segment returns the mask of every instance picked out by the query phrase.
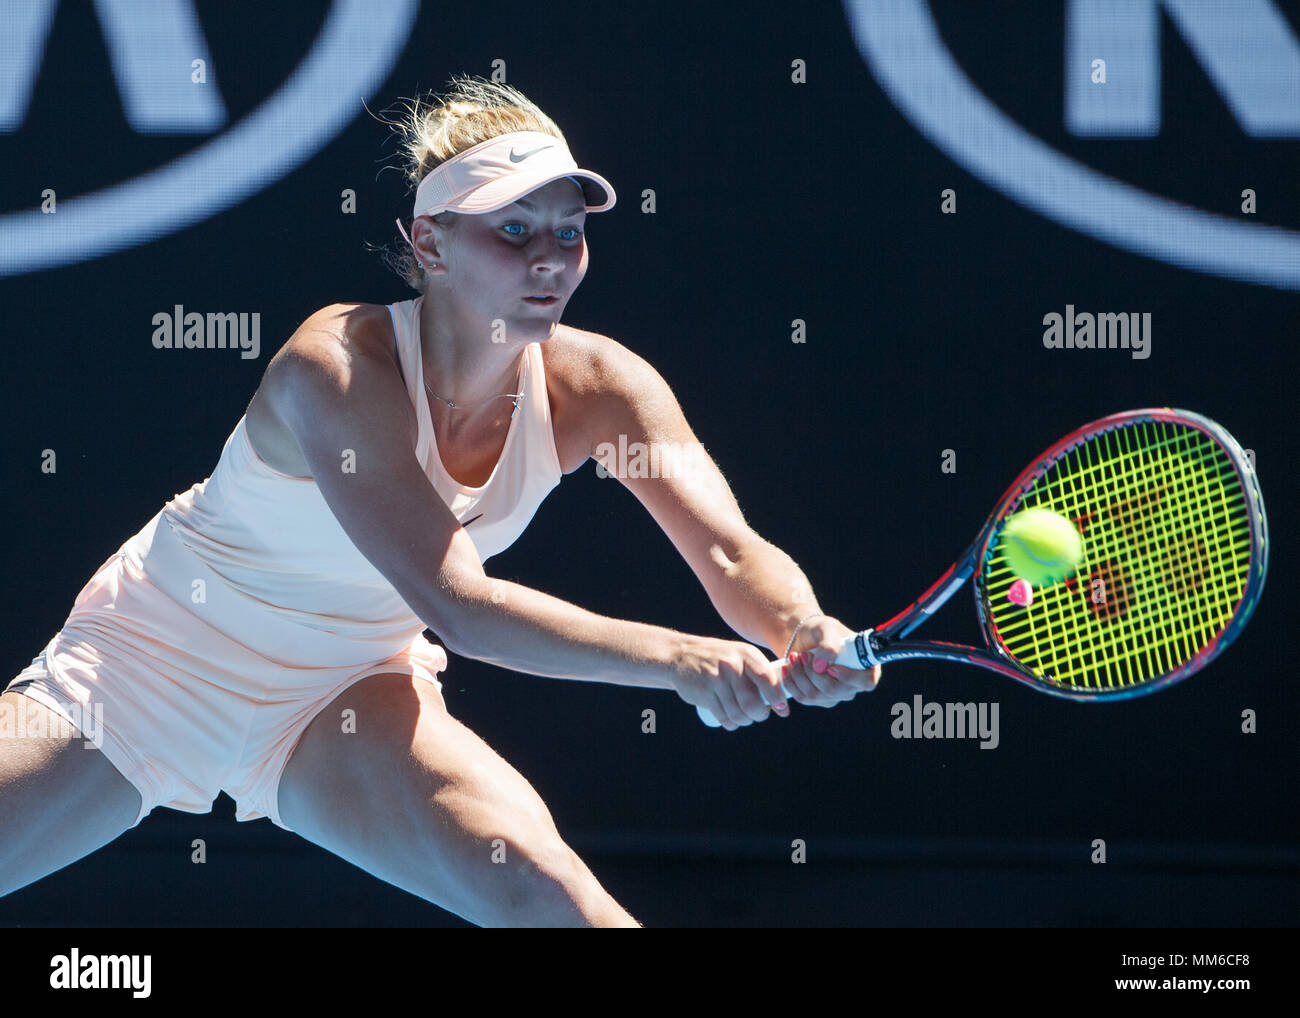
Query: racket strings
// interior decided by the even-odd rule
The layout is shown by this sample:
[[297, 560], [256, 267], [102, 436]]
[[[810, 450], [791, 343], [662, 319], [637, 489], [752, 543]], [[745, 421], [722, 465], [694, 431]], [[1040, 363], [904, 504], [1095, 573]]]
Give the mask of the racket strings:
[[[1123, 562], [1117, 556], [1118, 547], [1099, 546], [1094, 557], [1102, 566], [1089, 576], [1089, 588], [1101, 587], [1101, 596], [1091, 600], [1103, 607], [1095, 612], [1100, 619], [1110, 621], [1120, 612], [1128, 615], [1130, 634], [1144, 632], [1147, 637], [1136, 644], [1132, 640], [1120, 645], [1126, 656], [1116, 661], [1099, 660], [1094, 653], [1093, 667], [1111, 665], [1122, 668], [1130, 682], [1142, 676], [1133, 674], [1134, 658], [1142, 656], [1147, 670], [1165, 670], [1173, 663], [1168, 639], [1176, 639], [1196, 622], [1191, 619], [1169, 619], [1167, 605], [1148, 597], [1144, 607], [1133, 603], [1137, 592], [1144, 588], [1150, 593], [1152, 580], [1172, 579], [1167, 588], [1176, 593], [1203, 581], [1206, 562], [1201, 562], [1200, 576], [1190, 584], [1180, 584], [1178, 576], [1168, 577], [1171, 555], [1168, 550], [1161, 554], [1150, 551], [1151, 542], [1161, 543], [1165, 536], [1151, 531], [1160, 524], [1163, 496], [1173, 482], [1177, 491], [1214, 495], [1212, 488], [1200, 493], [1186, 486], [1185, 470], [1177, 469], [1182, 461], [1166, 459], [1161, 465], [1165, 483], [1140, 493], [1136, 498], [1111, 499], [1107, 514], [1113, 523], [1111, 534], [1127, 534], [1146, 569], [1128, 570], [1134, 559]], [[1188, 518], [1189, 503], [1185, 498], [1182, 506], [1164, 501], [1163, 511], [1168, 516]], [[1197, 541], [1204, 543], [1204, 536], [1197, 533], [1190, 543], [1184, 531], [1180, 546], [1194, 555]], [[1125, 443], [1124, 436], [1114, 436], [1111, 451]], [[1177, 653], [1187, 655], [1187, 646], [1175, 648]], [[1152, 624], [1162, 622], [1166, 625], [1152, 631]], [[1203, 520], [1206, 506], [1197, 507]], [[1114, 682], [1116, 677], [1110, 674], [1107, 681]], [[1141, 511], [1132, 511], [1135, 503]]]
[[[1195, 489], [1180, 457], [1144, 461], [1145, 472], [1155, 480], [1154, 485], [1132, 496], [1110, 492], [1107, 513], [1114, 525], [1107, 531], [1098, 531], [1112, 542], [1096, 547], [1093, 558], [1102, 565], [1086, 578], [1089, 589], [1084, 592], [1098, 608], [1096, 614], [1104, 621], [1119, 613], [1128, 613], [1130, 633], [1144, 628], [1152, 636], [1152, 626], [1164, 622], [1164, 630], [1154, 629], [1156, 640], [1144, 639], [1138, 647], [1127, 645], [1128, 656], [1122, 661], [1093, 660], [1094, 667], [1125, 664], [1145, 652], [1154, 652], [1159, 660], [1147, 662], [1147, 670], [1161, 672], [1178, 665], [1169, 655], [1169, 641], [1183, 638], [1189, 627], [1212, 625], [1212, 617], [1195, 618], [1196, 609], [1203, 607], [1198, 599], [1185, 596], [1204, 579], [1204, 568], [1191, 584], [1179, 583], [1183, 577], [1169, 567], [1176, 563], [1172, 548], [1151, 550], [1151, 545], [1169, 544], [1185, 552], [1186, 564], [1191, 564], [1198, 544], [1202, 549], [1202, 566], [1210, 564], [1204, 560], [1205, 535], [1185, 531], [1177, 538], [1153, 532], [1162, 521], [1162, 515], [1192, 520], [1191, 509], [1201, 510], [1195, 518], [1203, 521], [1206, 504], [1191, 505], [1191, 498], [1215, 494], [1211, 488]], [[1174, 600], [1150, 597], [1135, 605], [1133, 588], [1168, 592]], [[1121, 564], [1122, 538], [1128, 538], [1136, 554]], [[1168, 609], [1171, 603], [1193, 613], [1193, 617], [1171, 618]], [[1167, 501], [1170, 491], [1185, 494], [1181, 504]], [[1133, 473], [1133, 465], [1126, 451], [1118, 458]], [[1184, 659], [1195, 651], [1185, 645], [1179, 649]], [[1114, 441], [1122, 448], [1126, 436], [1120, 435]], [[1085, 518], [1075, 521], [1087, 529], [1089, 521]], [[1213, 604], [1213, 590], [1206, 599]], [[1139, 562], [1138, 569], [1125, 568]], [[1129, 681], [1138, 680], [1130, 671]]]
[[[1200, 615], [1201, 644], [1214, 635], [1203, 631], [1213, 626], [1216, 615], [1226, 611], [1228, 619], [1242, 585], [1231, 591], [1224, 567], [1224, 540], [1232, 541], [1231, 509], [1226, 507], [1222, 476], [1205, 457], [1213, 457], [1217, 447], [1205, 442], [1199, 448], [1203, 461], [1193, 465], [1181, 457], [1167, 458], [1163, 472], [1175, 495], [1184, 495], [1170, 503], [1168, 515], [1184, 525], [1180, 533], [1156, 535], [1157, 550], [1153, 552], [1146, 536], [1163, 521], [1154, 512], [1151, 519], [1139, 519], [1125, 528], [1135, 536], [1134, 549], [1146, 570], [1139, 570], [1134, 581], [1164, 597], [1148, 597], [1146, 610], [1140, 605], [1133, 618], [1134, 624], [1164, 624], [1164, 641], [1151, 642], [1147, 647], [1166, 654], [1161, 671], [1176, 664], [1168, 655], [1172, 641], [1183, 640], [1182, 660], [1196, 652], [1185, 643], [1195, 630]], [[1172, 571], [1168, 568], [1176, 552], [1185, 552], [1186, 565], [1199, 564], [1200, 569]], [[1244, 539], [1245, 553], [1249, 554], [1249, 532], [1243, 527], [1239, 532]], [[1106, 548], [1105, 553], [1116, 558], [1121, 552], [1120, 548]], [[1184, 609], [1181, 616], [1172, 615], [1169, 608]]]
[[[1202, 621], [1194, 617], [1171, 618], [1168, 600], [1149, 596], [1153, 591], [1177, 592], [1198, 584], [1179, 584], [1179, 575], [1170, 576], [1170, 552], [1151, 551], [1151, 545], [1165, 544], [1167, 535], [1155, 532], [1164, 518], [1190, 519], [1189, 509], [1196, 508], [1204, 519], [1206, 494], [1214, 495], [1212, 488], [1200, 491], [1189, 485], [1182, 459], [1165, 457], [1154, 464], [1144, 463], [1145, 473], [1156, 478], [1155, 484], [1133, 497], [1110, 498], [1106, 513], [1112, 524], [1109, 533], [1114, 542], [1109, 546], [1100, 543], [1093, 556], [1099, 567], [1085, 575], [1086, 589], [1098, 620], [1113, 624], [1117, 616], [1126, 616], [1127, 629], [1113, 635], [1130, 639], [1118, 641], [1113, 649], [1095, 645], [1090, 663], [1095, 671], [1107, 670], [1106, 682], [1113, 685], [1120, 671], [1119, 681], [1142, 681], [1144, 672], [1160, 673], [1178, 665], [1175, 655], [1189, 656], [1190, 648], [1170, 645]], [[1111, 436], [1110, 454], [1120, 451], [1122, 462], [1126, 435]], [[1121, 558], [1122, 547], [1115, 537], [1127, 537], [1135, 554]], [[1181, 505], [1166, 498], [1172, 486], [1173, 491], [1187, 493]], [[1195, 600], [1184, 598], [1173, 603], [1184, 608], [1195, 607]], [[1198, 533], [1191, 544], [1192, 549], [1205, 538]], [[1201, 495], [1201, 505], [1192, 505], [1189, 499]], [[1187, 548], [1188, 530], [1178, 540]], [[1149, 595], [1143, 600], [1137, 600], [1141, 592]], [[1120, 652], [1103, 656], [1108, 649]]]
[[982, 580], [995, 637], [1022, 664], [1051, 681], [1079, 688], [1112, 688], [1138, 685], [1177, 670], [1212, 645], [1230, 623], [1248, 580], [1252, 544], [1247, 496], [1229, 457], [1213, 439], [1194, 427], [1147, 420], [1093, 435], [1049, 466], [1016, 508], [1042, 507], [1073, 520], [1084, 538], [1084, 558], [1073, 580], [1040, 589], [1028, 609], [1012, 604], [1005, 595], [1014, 579], [994, 545], [984, 564]]

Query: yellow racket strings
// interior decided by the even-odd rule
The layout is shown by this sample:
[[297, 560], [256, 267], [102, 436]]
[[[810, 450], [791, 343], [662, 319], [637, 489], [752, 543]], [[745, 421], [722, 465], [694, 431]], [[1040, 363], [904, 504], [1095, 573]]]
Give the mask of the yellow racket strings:
[[1023, 608], [1006, 598], [1014, 579], [996, 547], [983, 565], [983, 581], [994, 631], [1006, 650], [1038, 676], [1078, 689], [1115, 689], [1140, 685], [1174, 671], [1203, 651], [1230, 623], [1249, 577], [1251, 538], [1246, 496], [1233, 465], [1218, 443], [1196, 428], [1176, 423], [1150, 420], [1128, 424], [1091, 436], [1048, 469], [1016, 508], [1042, 507], [1072, 520], [1083, 539], [1084, 556], [1076, 574], [1063, 582], [1035, 590], [1032, 604]]

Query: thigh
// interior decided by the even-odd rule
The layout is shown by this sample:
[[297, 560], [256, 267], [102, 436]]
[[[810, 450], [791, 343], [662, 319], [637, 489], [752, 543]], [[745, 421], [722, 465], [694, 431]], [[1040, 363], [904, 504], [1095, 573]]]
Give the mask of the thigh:
[[528, 782], [473, 732], [448, 714], [435, 688], [408, 675], [386, 673], [365, 678], [347, 689], [314, 719], [291, 756], [278, 787], [278, 808], [283, 822], [298, 834], [392, 884], [431, 901], [479, 925], [634, 924], [560, 837], [548, 809]]
[[92, 748], [53, 711], [25, 695], [12, 691], [0, 694], [0, 708], [6, 723], [0, 727], [0, 868], [0, 896], [9, 893], [66, 866], [111, 841], [133, 826], [141, 807], [141, 793], [97, 750]]

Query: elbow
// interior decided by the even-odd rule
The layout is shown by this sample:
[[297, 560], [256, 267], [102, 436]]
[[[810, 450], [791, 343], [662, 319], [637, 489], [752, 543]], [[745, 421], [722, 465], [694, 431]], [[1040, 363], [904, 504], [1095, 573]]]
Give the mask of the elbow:
[[485, 603], [491, 605], [490, 592], [484, 589], [488, 581], [486, 576], [449, 576], [445, 572], [440, 574], [438, 583], [428, 600], [429, 609], [421, 616], [432, 631], [437, 634], [445, 649], [461, 657], [478, 658], [482, 652], [482, 638]]
[[437, 624], [429, 623], [429, 627], [438, 637], [440, 642], [447, 651], [457, 656], [471, 659], [476, 658], [476, 642], [473, 638], [474, 627], [463, 617], [463, 611], [440, 611]]
[[770, 552], [774, 547], [769, 542], [753, 532], [749, 532], [741, 537], [718, 538], [710, 548], [710, 559], [723, 575], [729, 578], [735, 577], [741, 570], [747, 561], [751, 561], [756, 557], [760, 558]]

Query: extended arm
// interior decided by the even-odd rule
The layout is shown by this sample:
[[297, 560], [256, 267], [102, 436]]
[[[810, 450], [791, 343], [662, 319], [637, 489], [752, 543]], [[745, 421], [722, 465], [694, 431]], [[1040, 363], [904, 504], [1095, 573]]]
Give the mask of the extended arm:
[[664, 531], [700, 581], [722, 619], [740, 636], [782, 653], [800, 619], [821, 610], [807, 577], [789, 555], [752, 531], [721, 472], [694, 434], [669, 386], [651, 365], [614, 341], [606, 339], [596, 375], [603, 390], [591, 403], [592, 455], [636, 496]]
[[877, 685], [880, 668], [867, 671], [830, 666], [851, 630], [837, 619], [824, 615], [804, 573], [788, 555], [750, 529], [721, 472], [694, 435], [667, 383], [646, 361], [609, 339], [602, 345], [601, 369], [594, 374], [602, 391], [591, 417], [595, 431], [593, 455], [629, 488], [653, 516], [701, 582], [722, 619], [739, 634], [782, 655], [793, 639], [797, 660], [789, 662], [784, 685], [802, 703], [829, 707]]

